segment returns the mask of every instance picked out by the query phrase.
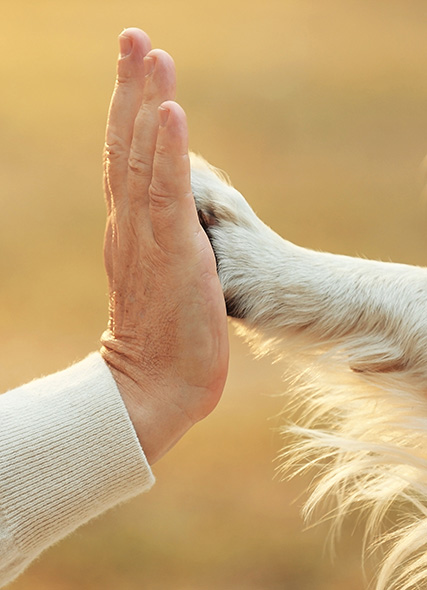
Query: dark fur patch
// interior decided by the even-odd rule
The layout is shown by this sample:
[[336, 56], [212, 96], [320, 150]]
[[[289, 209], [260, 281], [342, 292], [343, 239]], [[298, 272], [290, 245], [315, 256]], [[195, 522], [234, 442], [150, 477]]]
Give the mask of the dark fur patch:
[[241, 301], [237, 297], [229, 296], [225, 296], [225, 300], [227, 313], [228, 316], [238, 319], [244, 319], [246, 316], [246, 310], [244, 306]]
[[[211, 227], [217, 224], [217, 220], [214, 214], [213, 210], [204, 211], [198, 210], [199, 221], [210, 241], [218, 268], [218, 259], [212, 242], [212, 238], [210, 230]], [[229, 316], [238, 319], [242, 319], [247, 315], [244, 307], [237, 297], [230, 296], [226, 296], [225, 299], [227, 314]]]
[[212, 226], [217, 224], [217, 219], [213, 210], [214, 209], [208, 209], [204, 211], [198, 210], [198, 215], [200, 224], [207, 233], [208, 228]]

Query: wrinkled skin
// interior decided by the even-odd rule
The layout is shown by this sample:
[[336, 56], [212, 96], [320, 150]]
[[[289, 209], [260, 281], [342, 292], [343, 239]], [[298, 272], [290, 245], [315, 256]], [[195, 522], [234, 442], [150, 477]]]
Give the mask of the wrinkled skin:
[[173, 101], [175, 93], [175, 68], [172, 58], [162, 50], [150, 50], [150, 39], [139, 29], [127, 29], [120, 36], [121, 55], [118, 62], [118, 73], [108, 119], [104, 157], [104, 181], [108, 212], [104, 252], [109, 285], [109, 325], [102, 337], [101, 353], [112, 371], [146, 456], [151, 464], [158, 460], [192, 425], [209, 414], [219, 401], [225, 382], [228, 364], [228, 344], [226, 314], [223, 295], [216, 271], [215, 259], [208, 239], [199, 223], [191, 190], [186, 117], [181, 107]]

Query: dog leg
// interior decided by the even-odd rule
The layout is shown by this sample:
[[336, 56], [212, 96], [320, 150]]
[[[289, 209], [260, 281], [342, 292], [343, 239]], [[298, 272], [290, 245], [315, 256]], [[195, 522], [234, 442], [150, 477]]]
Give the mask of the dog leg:
[[324, 468], [306, 508], [310, 514], [319, 501], [330, 494], [336, 498], [336, 523], [340, 524], [344, 515], [358, 506], [368, 511], [367, 533], [376, 531], [392, 505], [410, 507], [400, 515], [400, 526], [392, 527], [389, 553], [378, 575], [377, 590], [412, 589], [427, 579], [427, 504], [427, 269], [405, 265], [379, 262], [307, 250], [282, 239], [259, 220], [241, 195], [201, 159], [192, 156], [192, 185], [201, 221], [212, 243], [229, 315], [237, 318], [252, 341], [294, 365], [293, 394], [301, 405], [297, 424], [286, 427], [298, 438], [286, 455], [289, 464], [322, 463]]
[[336, 255], [304, 249], [284, 240], [259, 220], [242, 196], [235, 189], [228, 185], [201, 159], [193, 157], [193, 189], [202, 223], [209, 236], [217, 258], [218, 271], [223, 287], [229, 315], [244, 320], [246, 326], [261, 332], [267, 339], [305, 335], [308, 343], [324, 347], [340, 346], [348, 356], [348, 363], [354, 370], [383, 372], [410, 368], [424, 383], [427, 392], [427, 269], [400, 264], [387, 263]]

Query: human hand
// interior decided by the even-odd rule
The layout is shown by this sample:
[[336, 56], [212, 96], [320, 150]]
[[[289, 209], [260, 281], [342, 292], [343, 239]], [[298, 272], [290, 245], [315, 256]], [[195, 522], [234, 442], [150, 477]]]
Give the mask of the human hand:
[[224, 386], [228, 367], [228, 338], [225, 306], [214, 257], [208, 238], [200, 226], [191, 190], [186, 117], [181, 107], [173, 101], [175, 93], [175, 68], [172, 58], [162, 50], [151, 50], [148, 35], [137, 29], [127, 29], [120, 36], [121, 56], [118, 62], [118, 73], [108, 118], [104, 156], [104, 182], [107, 205], [107, 222], [104, 250], [105, 264], [109, 282], [109, 325], [102, 337], [101, 354], [113, 373], [148, 461], [153, 464], [195, 423], [209, 414], [218, 402]]

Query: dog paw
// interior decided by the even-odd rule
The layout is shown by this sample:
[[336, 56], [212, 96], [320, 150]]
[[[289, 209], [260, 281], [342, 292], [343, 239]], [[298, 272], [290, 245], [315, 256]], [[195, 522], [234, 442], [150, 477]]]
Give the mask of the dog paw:
[[191, 183], [200, 221], [210, 240], [216, 257], [218, 273], [223, 289], [228, 315], [242, 319], [250, 316], [254, 303], [259, 300], [259, 294], [262, 289], [262, 275], [266, 272], [262, 262], [265, 240], [266, 233], [274, 233], [262, 223], [240, 193], [232, 187], [226, 175], [216, 169], [199, 156], [191, 153]]
[[225, 173], [209, 164], [205, 159], [198, 155], [190, 153], [191, 165], [191, 181], [193, 193], [196, 203], [201, 223], [205, 230], [209, 231], [211, 227], [219, 224], [219, 223], [239, 225], [250, 222], [255, 215], [243, 196], [232, 186], [228, 177]]

